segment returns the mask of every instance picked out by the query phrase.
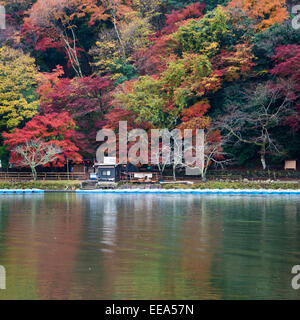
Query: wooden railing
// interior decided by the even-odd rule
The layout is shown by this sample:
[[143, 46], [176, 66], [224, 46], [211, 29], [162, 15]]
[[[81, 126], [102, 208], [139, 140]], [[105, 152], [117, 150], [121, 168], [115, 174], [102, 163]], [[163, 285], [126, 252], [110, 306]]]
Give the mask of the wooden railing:
[[[46, 172], [44, 173], [38, 173], [37, 175], [37, 179], [39, 180], [43, 180], [47, 181], [52, 180], [52, 181], [65, 180], [85, 180], [89, 179], [88, 174], [84, 173], [74, 173]], [[24, 181], [33, 180], [32, 174], [29, 172], [0, 172], [0, 181]]]

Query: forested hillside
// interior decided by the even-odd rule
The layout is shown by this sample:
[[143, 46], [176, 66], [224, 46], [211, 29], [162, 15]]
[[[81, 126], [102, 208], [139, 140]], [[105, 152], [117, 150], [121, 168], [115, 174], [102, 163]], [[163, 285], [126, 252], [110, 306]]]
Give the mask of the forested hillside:
[[284, 159], [300, 159], [300, 30], [293, 29], [291, 8], [297, 2], [281, 0], [205, 0], [201, 1], [161, 0], [9, 0], [0, 2], [7, 10], [7, 30], [0, 30], [0, 157], [3, 166], [8, 164], [9, 156], [12, 163], [18, 164], [18, 156], [14, 151], [16, 147], [34, 138], [58, 146], [62, 152], [52, 163], [56, 166], [65, 166], [65, 159], [77, 161], [95, 158], [97, 131], [103, 127], [117, 129], [119, 121], [127, 120], [129, 128], [205, 129], [207, 141], [219, 144], [218, 155], [220, 159], [228, 157], [237, 165], [247, 167], [280, 165]]

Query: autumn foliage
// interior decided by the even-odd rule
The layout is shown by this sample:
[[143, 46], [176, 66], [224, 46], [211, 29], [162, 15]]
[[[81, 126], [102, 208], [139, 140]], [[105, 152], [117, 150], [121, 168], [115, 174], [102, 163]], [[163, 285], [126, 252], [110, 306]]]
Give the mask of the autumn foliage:
[[185, 23], [190, 19], [199, 19], [203, 17], [203, 12], [205, 8], [205, 4], [198, 2], [199, 3], [194, 3], [190, 5], [185, 8], [177, 10], [173, 10], [172, 13], [166, 15], [166, 25], [161, 31], [162, 34], [170, 34], [176, 31], [180, 25]]
[[[42, 116], [40, 115], [35, 116], [31, 121], [29, 121], [23, 129], [17, 129], [12, 133], [3, 133], [5, 143], [9, 145], [10, 150], [12, 150], [19, 145], [23, 145], [31, 140], [40, 141], [51, 144], [61, 149], [61, 152], [55, 161], [52, 165], [57, 167], [64, 166], [67, 159], [78, 163], [82, 161], [82, 158], [78, 152], [79, 150], [75, 143], [75, 123], [66, 111], [61, 113], [50, 113]], [[11, 156], [11, 163], [17, 164], [21, 160], [16, 153], [12, 151]]]
[[0, 127], [10, 130], [17, 127], [25, 121], [31, 119], [38, 111], [38, 107], [39, 103], [34, 89], [37, 85], [37, 69], [34, 63], [34, 59], [28, 54], [24, 54], [21, 50], [16, 50], [7, 46], [0, 47], [0, 75], [2, 75], [0, 78]]
[[[186, 6], [183, 1], [137, 0], [46, 0], [26, 1], [20, 0], [10, 4], [4, 1], [8, 11], [8, 31], [0, 35], [0, 129], [3, 136], [0, 140], [0, 158], [7, 146], [11, 152], [11, 162], [16, 163], [16, 155], [12, 152], [16, 146], [33, 139], [55, 144], [63, 150], [53, 165], [62, 167], [68, 159], [77, 162], [84, 158], [93, 159], [97, 148], [96, 132], [103, 127], [117, 130], [119, 121], [128, 120], [128, 128], [143, 128], [148, 131], [152, 128], [185, 129], [204, 128], [211, 142], [221, 143], [228, 133], [217, 120], [228, 118], [227, 110], [236, 110], [247, 103], [245, 93], [249, 88], [257, 95], [261, 87], [274, 90], [279, 93], [273, 96], [270, 103], [271, 109], [287, 102], [293, 114], [278, 123], [270, 134], [285, 133], [279, 140], [286, 141], [292, 140], [296, 143], [284, 143], [285, 155], [298, 156], [297, 146], [300, 114], [300, 31], [293, 30], [289, 23], [288, 3], [284, 0], [266, 0], [192, 1]], [[230, 147], [239, 162], [255, 158], [257, 153], [242, 146], [243, 153], [234, 145]], [[259, 95], [253, 99], [263, 105], [270, 96], [266, 94], [265, 100]]]
[[263, 1], [257, 0], [233, 0], [228, 4], [228, 8], [239, 8], [248, 14], [250, 18], [256, 19], [256, 28], [259, 30], [263, 30], [271, 26], [276, 23], [281, 23], [288, 18], [288, 12], [286, 6], [286, 0], [267, 0]]

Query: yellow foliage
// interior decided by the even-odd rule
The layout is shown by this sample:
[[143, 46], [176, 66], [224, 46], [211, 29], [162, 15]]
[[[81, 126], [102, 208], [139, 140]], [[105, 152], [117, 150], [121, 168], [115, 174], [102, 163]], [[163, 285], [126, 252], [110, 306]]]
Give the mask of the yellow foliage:
[[35, 88], [37, 83], [36, 78], [37, 72], [34, 59], [29, 56], [24, 54], [21, 50], [16, 50], [6, 46], [0, 47], [0, 126], [3, 126], [10, 130], [20, 125], [25, 120], [31, 119], [38, 111], [39, 102], [37, 101], [37, 97], [35, 93]]
[[98, 75], [99, 74], [104, 74], [110, 71], [111, 66], [113, 65], [115, 61], [116, 61], [122, 57], [120, 46], [120, 44], [115, 40], [107, 39], [107, 37], [101, 36], [100, 37], [99, 41], [97, 41], [95, 46], [90, 50], [90, 54], [93, 56], [94, 62], [93, 64], [97, 70]]
[[132, 0], [132, 6], [138, 13], [141, 17], [148, 18], [152, 18], [156, 16], [161, 14], [159, 9], [163, 2], [162, 0]]
[[130, 53], [133, 49], [137, 50], [145, 47], [150, 44], [149, 37], [152, 33], [151, 26], [147, 18], [142, 18], [138, 16], [136, 12], [133, 12], [126, 17], [125, 22], [121, 24], [120, 29], [121, 37], [127, 53]]
[[95, 46], [90, 51], [90, 53], [93, 57], [94, 62], [93, 64], [96, 68], [98, 74], [106, 74], [110, 71], [112, 67], [116, 66], [116, 61], [131, 62], [133, 51], [146, 47], [150, 45], [149, 37], [152, 33], [151, 26], [147, 18], [142, 18], [134, 11], [125, 15], [123, 21], [119, 23], [119, 33], [120, 39], [118, 39], [116, 32], [113, 30], [101, 33]]

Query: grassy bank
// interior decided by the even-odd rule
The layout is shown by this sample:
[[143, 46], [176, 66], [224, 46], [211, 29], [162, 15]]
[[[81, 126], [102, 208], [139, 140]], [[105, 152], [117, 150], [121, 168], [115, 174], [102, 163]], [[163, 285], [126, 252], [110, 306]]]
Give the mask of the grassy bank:
[[32, 189], [51, 190], [65, 190], [80, 189], [81, 187], [81, 182], [79, 181], [26, 181], [22, 182], [0, 182], [0, 189]]
[[300, 183], [295, 182], [295, 183], [265, 182], [249, 182], [239, 181], [235, 182], [217, 181], [209, 181], [207, 182], [199, 183], [191, 185], [181, 184], [169, 184], [163, 185], [163, 189], [271, 189], [275, 190], [282, 189], [294, 189], [292, 190], [300, 189]]
[[[300, 189], [300, 183], [294, 182], [296, 183], [264, 182], [249, 182], [239, 181], [235, 182], [217, 181], [207, 181], [207, 182], [192, 184], [194, 185], [178, 184], [166, 184], [162, 185], [162, 189], [275, 189], [273, 190], [282, 189]], [[26, 181], [24, 182], [0, 182], [0, 189], [30, 189], [53, 190], [70, 190], [81, 189], [81, 181]], [[134, 185], [137, 187], [140, 185]]]

